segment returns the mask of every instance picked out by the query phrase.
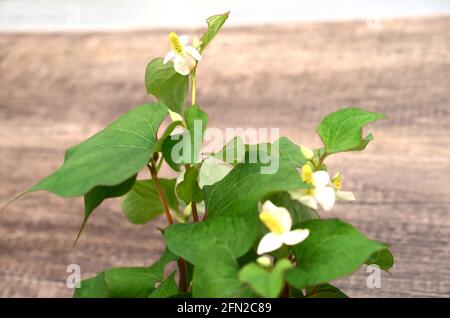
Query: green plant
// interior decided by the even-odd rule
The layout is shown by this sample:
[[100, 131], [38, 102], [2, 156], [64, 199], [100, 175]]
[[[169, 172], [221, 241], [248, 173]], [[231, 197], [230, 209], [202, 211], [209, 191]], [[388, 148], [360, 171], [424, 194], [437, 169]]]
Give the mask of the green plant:
[[[83, 280], [80, 288], [75, 291], [74, 297], [259, 297], [346, 297], [343, 293], [328, 282], [352, 273], [364, 264], [376, 264], [386, 271], [392, 267], [393, 259], [386, 244], [367, 238], [351, 225], [336, 219], [320, 219], [316, 209], [331, 210], [337, 200], [354, 200], [353, 193], [342, 191], [342, 180], [339, 174], [330, 179], [325, 162], [326, 158], [336, 153], [363, 150], [373, 138], [371, 134], [363, 138], [362, 127], [386, 116], [356, 108], [343, 108], [325, 117], [316, 130], [323, 143], [323, 148], [314, 150], [298, 145], [283, 137], [272, 143], [247, 145], [239, 138], [235, 138], [219, 151], [206, 154], [201, 152], [209, 117], [196, 103], [196, 71], [204, 51], [229, 17], [226, 13], [207, 18], [208, 28], [200, 39], [195, 38], [192, 46], [186, 45], [186, 39], [171, 32], [169, 38], [172, 50], [165, 59], [157, 58], [149, 62], [145, 76], [146, 90], [159, 101], [134, 108], [91, 138], [67, 150], [63, 166], [31, 188], [26, 192], [45, 190], [63, 197], [83, 196], [85, 205], [84, 218], [77, 241], [93, 211], [107, 198], [123, 197], [122, 207], [126, 217], [133, 223], [143, 224], [164, 213], [168, 226], [162, 232], [167, 247], [160, 259], [149, 267], [113, 268], [102, 271], [94, 277]], [[180, 174], [178, 179], [162, 179], [159, 174], [163, 161]], [[276, 159], [276, 169], [265, 173], [262, 169], [267, 166], [266, 154]], [[164, 268], [171, 261], [177, 261], [177, 270], [165, 277]], [[147, 168], [151, 179], [137, 180], [137, 173]], [[164, 119], [169, 116], [172, 122], [158, 136], [158, 131]], [[185, 101], [191, 89], [191, 105], [186, 108]]]

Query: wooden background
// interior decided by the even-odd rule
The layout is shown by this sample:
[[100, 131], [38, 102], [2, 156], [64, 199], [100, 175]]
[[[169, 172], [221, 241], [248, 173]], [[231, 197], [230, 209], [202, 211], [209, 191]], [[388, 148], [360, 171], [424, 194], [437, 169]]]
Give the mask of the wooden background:
[[[332, 173], [339, 169], [344, 177], [344, 188], [357, 194], [357, 202], [338, 205], [334, 212], [323, 217], [336, 216], [353, 223], [370, 237], [390, 243], [397, 260], [391, 275], [383, 273], [381, 289], [366, 288], [367, 273], [364, 267], [350, 278], [342, 279], [335, 283], [352, 297], [450, 297], [450, 189], [448, 181], [450, 170], [450, 16], [433, 18], [380, 21], [379, 28], [370, 28], [363, 22], [269, 26], [246, 28], [226, 28], [206, 52], [199, 73], [198, 103], [209, 113], [211, 127], [280, 127], [282, 134], [311, 147], [320, 145], [313, 129], [324, 115], [342, 106], [357, 106], [387, 114], [391, 118], [369, 127], [376, 137], [364, 153], [337, 154], [327, 162]], [[6, 203], [9, 199], [52, 171], [62, 163], [64, 149], [95, 133], [128, 109], [152, 99], [145, 94], [143, 78], [146, 65], [151, 58], [165, 55], [167, 48], [167, 30], [115, 33], [79, 34], [0, 34], [0, 204]], [[147, 265], [157, 258], [163, 243], [156, 226], [164, 226], [164, 220], [141, 226], [130, 225], [121, 213], [119, 200], [109, 200], [94, 213], [77, 247], [70, 248], [82, 219], [82, 199], [62, 199], [46, 193], [34, 193], [18, 201], [0, 216], [0, 295], [4, 297], [67, 297], [73, 292], [65, 287], [67, 264], [80, 264], [83, 278], [109, 266]]]

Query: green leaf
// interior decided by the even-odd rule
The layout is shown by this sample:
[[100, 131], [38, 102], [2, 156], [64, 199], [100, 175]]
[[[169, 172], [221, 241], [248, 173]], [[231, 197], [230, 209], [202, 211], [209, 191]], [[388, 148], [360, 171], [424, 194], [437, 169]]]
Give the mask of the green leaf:
[[157, 99], [165, 104], [171, 110], [179, 113], [183, 113], [185, 100], [189, 89], [189, 76], [184, 76], [176, 72], [174, 68], [173, 63], [169, 61], [168, 63], [163, 64], [163, 58], [154, 58], [148, 65], [145, 74], [145, 85], [148, 94], [154, 95]]
[[365, 264], [370, 265], [377, 265], [383, 270], [387, 272], [391, 269], [394, 263], [394, 259], [392, 254], [391, 253], [388, 249], [384, 249], [374, 253], [366, 260]]
[[221, 257], [229, 251], [233, 257], [238, 257], [246, 253], [256, 240], [258, 219], [257, 202], [265, 195], [272, 192], [302, 188], [307, 187], [301, 180], [295, 167], [289, 159], [281, 157], [279, 161], [279, 169], [273, 174], [261, 174], [264, 165], [260, 163], [242, 163], [237, 165], [225, 178], [211, 186], [203, 187], [206, 210], [209, 216], [205, 222], [192, 224], [176, 224], [167, 228], [164, 234], [167, 245], [173, 252], [196, 265], [206, 258]]
[[207, 185], [212, 185], [223, 179], [232, 169], [232, 166], [224, 162], [213, 157], [207, 157], [202, 163], [199, 172], [199, 187], [202, 188]]
[[290, 160], [292, 164], [296, 166], [298, 168], [302, 167], [307, 161], [302, 152], [300, 147], [285, 137], [281, 137], [278, 141], [278, 146], [280, 150], [280, 155], [288, 160]]
[[222, 161], [232, 164], [236, 164], [244, 161], [245, 157], [245, 153], [248, 147], [245, 145], [240, 137], [236, 137], [231, 140], [218, 152], [214, 154], [211, 154], [211, 156]]
[[[161, 149], [164, 159], [167, 163], [173, 170], [178, 172], [181, 170], [181, 166], [182, 160], [175, 160], [174, 161], [172, 153], [175, 146], [176, 148], [180, 142], [183, 142], [184, 135], [185, 134], [181, 133], [180, 134], [176, 134], [165, 138]], [[182, 157], [183, 154], [181, 149], [181, 151], [177, 153], [177, 157], [178, 156]]]
[[94, 188], [86, 194], [84, 196], [84, 204], [85, 208], [84, 215], [84, 219], [74, 244], [75, 245], [84, 229], [87, 222], [90, 216], [94, 209], [98, 207], [105, 199], [123, 196], [130, 191], [134, 184], [136, 179], [136, 174], [134, 176], [115, 186], [98, 186]]
[[176, 122], [172, 122], [166, 129], [160, 138], [159, 138], [155, 147], [155, 152], [162, 152], [164, 142], [168, 139], [170, 139], [170, 136], [176, 127], [182, 125], [182, 122], [180, 121], [174, 121]]
[[97, 186], [115, 186], [134, 176], [148, 163], [154, 152], [157, 130], [167, 113], [167, 108], [161, 103], [143, 105], [131, 110], [103, 130], [92, 137], [66, 151], [64, 163], [58, 170], [29, 189], [28, 192], [46, 190], [63, 197], [74, 197], [84, 195]]
[[96, 276], [81, 281], [81, 287], [75, 289], [73, 297], [76, 298], [108, 298], [108, 288], [106, 284], [105, 277], [105, 272], [100, 272]]
[[280, 192], [269, 196], [263, 200], [269, 200], [277, 206], [281, 206], [286, 208], [290, 213], [292, 218], [293, 224], [295, 224], [313, 219], [319, 219], [320, 217], [318, 213], [314, 209], [310, 208], [291, 198], [288, 192]]
[[155, 284], [164, 282], [164, 268], [168, 263], [177, 259], [175, 255], [168, 250], [166, 250], [159, 260], [150, 267], [111, 268], [97, 274], [97, 276], [81, 281], [81, 288], [75, 289], [74, 298], [84, 298], [88, 297], [101, 298], [146, 298], [156, 289]]
[[163, 281], [159, 287], [152, 292], [149, 296], [149, 298], [167, 298], [178, 294], [178, 288], [175, 279], [175, 273], [177, 272], [173, 272], [168, 278]]
[[178, 197], [186, 203], [186, 205], [192, 202], [196, 202], [199, 203], [202, 199], [202, 193], [200, 188], [198, 184], [198, 168], [195, 166], [191, 166], [185, 171], [183, 180], [177, 185], [176, 190]]
[[298, 224], [295, 228], [310, 229], [310, 236], [304, 241], [294, 247], [298, 267], [286, 273], [286, 277], [289, 283], [298, 288], [321, 284], [328, 282], [356, 271], [373, 253], [386, 248], [384, 244], [367, 238], [351, 225], [336, 219], [328, 220], [312, 220]]
[[200, 52], [203, 52], [209, 43], [210, 43], [220, 30], [228, 18], [230, 12], [226, 12], [226, 13], [209, 17], [206, 21], [208, 25], [207, 30], [203, 35], [201, 39], [202, 43]]
[[263, 297], [270, 298], [275, 298], [279, 296], [284, 286], [284, 272], [292, 267], [292, 265], [288, 259], [280, 259], [275, 265], [273, 269], [269, 270], [262, 267], [255, 263], [251, 263], [245, 266], [239, 273], [239, 279], [243, 282], [249, 284], [252, 289], [258, 294]]
[[362, 127], [379, 119], [387, 118], [382, 114], [367, 111], [357, 108], [344, 108], [326, 116], [319, 125], [316, 130], [322, 141], [325, 146], [325, 150], [327, 154], [349, 151], [357, 151], [365, 149], [369, 141], [373, 140], [372, 133], [363, 138], [362, 135]]
[[[158, 192], [155, 186], [154, 181], [150, 179], [151, 180], [140, 180], [136, 182], [131, 190], [124, 198], [122, 202], [122, 208], [125, 215], [130, 222], [136, 224], [143, 224], [164, 213], [164, 210], [160, 200]], [[178, 211], [178, 204], [175, 192], [175, 187], [176, 179], [159, 179], [162, 188], [168, 201], [169, 206], [173, 211]]]
[[311, 298], [349, 298], [348, 296], [339, 289], [338, 288], [327, 283], [328, 284], [323, 284], [318, 286], [310, 287], [312, 288], [307, 288], [307, 293], [304, 297]]
[[197, 163], [199, 160], [198, 156], [200, 151], [202, 147], [204, 137], [204, 133], [207, 127], [208, 121], [208, 115], [197, 106], [194, 105], [189, 107], [186, 111], [184, 115], [185, 120], [187, 129], [189, 132], [188, 136], [190, 137], [190, 156], [188, 155], [184, 163]]
[[193, 287], [193, 296], [201, 298], [222, 297], [251, 297], [255, 294], [238, 279], [239, 271], [238, 265], [231, 254], [225, 251], [221, 258], [217, 258], [211, 257], [206, 259], [200, 264], [195, 266], [194, 270]]

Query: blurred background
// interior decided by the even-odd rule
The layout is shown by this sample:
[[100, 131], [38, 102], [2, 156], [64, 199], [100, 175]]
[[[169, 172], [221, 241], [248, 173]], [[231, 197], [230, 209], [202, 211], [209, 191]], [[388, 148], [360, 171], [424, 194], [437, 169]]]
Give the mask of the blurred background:
[[[450, 174], [450, 0], [335, 1], [329, 0], [179, 0], [175, 1], [75, 0], [0, 0], [0, 206], [62, 164], [64, 150], [97, 132], [128, 109], [153, 99], [146, 95], [143, 81], [146, 64], [152, 59], [168, 52], [167, 34], [171, 31], [189, 35], [202, 34], [209, 15], [231, 11], [230, 19], [206, 52], [198, 72], [198, 102], [209, 114], [211, 126], [223, 129], [230, 127], [279, 127], [281, 134], [310, 147], [321, 145], [313, 130], [325, 114], [345, 106], [355, 106], [388, 114], [390, 119], [369, 127], [376, 138], [364, 152], [339, 154], [329, 159], [328, 166], [332, 173], [338, 170], [344, 175], [344, 188], [357, 194], [357, 202], [338, 205], [333, 212], [322, 217], [338, 217], [354, 224], [370, 237], [391, 244], [396, 260], [391, 274], [382, 273], [381, 289], [369, 289], [366, 284], [367, 274], [365, 266], [353, 276], [336, 281], [336, 285], [351, 297], [450, 297], [450, 190], [447, 179]], [[24, 197], [0, 215], [0, 297], [70, 297], [73, 291], [65, 285], [68, 264], [79, 264], [84, 279], [107, 267], [146, 265], [157, 259], [162, 250], [162, 239], [157, 228], [166, 226], [163, 219], [140, 226], [129, 224], [120, 210], [120, 200], [107, 200], [93, 214], [77, 246], [71, 247], [82, 220], [83, 199], [62, 199], [46, 193], [35, 193]]]

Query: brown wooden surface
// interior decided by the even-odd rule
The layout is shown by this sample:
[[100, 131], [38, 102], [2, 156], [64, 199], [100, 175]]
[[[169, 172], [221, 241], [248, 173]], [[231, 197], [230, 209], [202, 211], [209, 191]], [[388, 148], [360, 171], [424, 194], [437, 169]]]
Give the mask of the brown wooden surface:
[[[391, 119], [370, 127], [376, 138], [364, 152], [336, 155], [328, 163], [332, 172], [339, 169], [345, 178], [343, 187], [354, 192], [359, 200], [350, 204], [340, 204], [332, 214], [353, 223], [370, 237], [390, 243], [397, 260], [391, 275], [382, 274], [382, 289], [366, 288], [367, 274], [364, 267], [355, 275], [337, 282], [349, 295], [374, 297], [417, 296], [435, 297], [450, 296], [450, 191], [448, 187], [450, 146], [450, 16], [433, 18], [381, 21], [381, 29], [369, 29], [364, 22], [317, 24], [226, 29], [208, 49], [199, 72], [198, 103], [209, 112], [211, 127], [281, 127], [281, 133], [298, 142], [312, 146], [320, 144], [313, 130], [322, 116], [340, 107], [353, 105], [388, 114]], [[143, 85], [144, 70], [149, 59], [167, 53], [166, 31], [140, 31], [136, 32], [95, 34], [0, 34], [0, 204], [6, 203], [9, 199], [58, 167], [62, 162], [64, 149], [86, 138], [128, 109], [149, 100]], [[0, 218], [0, 296], [68, 297], [73, 292], [65, 287], [66, 265], [73, 263], [81, 265], [83, 278], [108, 266], [145, 265], [156, 259], [163, 243], [156, 226], [164, 226], [163, 220], [142, 226], [131, 225], [123, 218], [118, 200], [112, 200], [101, 206], [93, 215], [77, 247], [70, 248], [82, 219], [82, 199], [60, 199], [47, 193], [36, 193], [23, 198], [8, 209]]]

